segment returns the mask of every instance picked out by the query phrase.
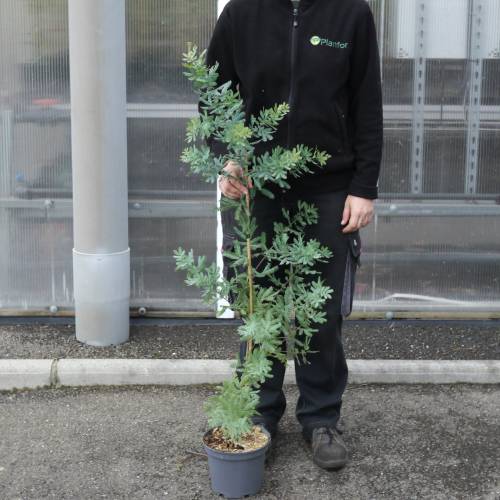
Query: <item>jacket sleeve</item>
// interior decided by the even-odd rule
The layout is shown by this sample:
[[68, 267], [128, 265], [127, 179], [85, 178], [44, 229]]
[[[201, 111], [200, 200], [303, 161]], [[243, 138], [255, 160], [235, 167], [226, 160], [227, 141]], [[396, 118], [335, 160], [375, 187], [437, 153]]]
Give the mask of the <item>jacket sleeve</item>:
[[[231, 88], [236, 92], [239, 81], [235, 68], [233, 46], [233, 40], [229, 15], [228, 10], [226, 5], [219, 16], [217, 20], [207, 49], [205, 62], [208, 67], [213, 66], [216, 61], [219, 63], [217, 84], [221, 85], [231, 79]], [[206, 142], [213, 154], [217, 156], [228, 153], [227, 145], [211, 136], [207, 138]], [[201, 114], [201, 101], [198, 101], [198, 110]]]
[[375, 24], [372, 12], [367, 2], [363, 7], [363, 12], [357, 22], [351, 55], [351, 67], [349, 79], [350, 97], [349, 115], [352, 121], [353, 147], [355, 158], [355, 171], [349, 187], [348, 193], [353, 195], [370, 199], [378, 198], [378, 180], [382, 155], [383, 141], [383, 115], [380, 64], [380, 59]]

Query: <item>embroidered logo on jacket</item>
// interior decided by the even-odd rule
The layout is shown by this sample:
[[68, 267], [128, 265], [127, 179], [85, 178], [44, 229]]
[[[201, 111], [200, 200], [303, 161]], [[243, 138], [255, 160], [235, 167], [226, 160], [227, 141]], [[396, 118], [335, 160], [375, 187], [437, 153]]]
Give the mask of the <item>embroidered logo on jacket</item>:
[[317, 35], [315, 35], [310, 38], [310, 42], [313, 46], [320, 45], [324, 45], [329, 46], [335, 48], [339, 48], [343, 49], [347, 47], [348, 46], [348, 42], [346, 42], [334, 41], [327, 38], [322, 38]]

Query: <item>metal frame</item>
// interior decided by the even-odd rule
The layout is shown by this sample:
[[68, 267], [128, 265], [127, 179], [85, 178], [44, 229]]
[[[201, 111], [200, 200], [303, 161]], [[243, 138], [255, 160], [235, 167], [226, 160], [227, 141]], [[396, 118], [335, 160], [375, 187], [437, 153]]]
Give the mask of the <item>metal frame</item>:
[[414, 76], [412, 134], [411, 178], [410, 183], [412, 193], [422, 193], [422, 187], [423, 165], [424, 159], [424, 127], [425, 123], [424, 118], [426, 71], [426, 35], [425, 31], [426, 25], [426, 0], [415, 0], [415, 6], [416, 10]]
[[[375, 206], [376, 215], [381, 216], [402, 217], [452, 217], [473, 216], [482, 217], [487, 216], [500, 217], [500, 206], [495, 200], [469, 201], [458, 202], [452, 199], [448, 201], [441, 200], [417, 201], [406, 200], [400, 201], [376, 201]], [[152, 200], [132, 201], [128, 202], [129, 218], [173, 218], [213, 218], [216, 210], [216, 200], [203, 199], [205, 200]], [[26, 200], [14, 198], [0, 198], [0, 209], [13, 210], [23, 209], [23, 216], [31, 218], [37, 217], [48, 219], [71, 219], [73, 207], [71, 199], [48, 199]]]
[[[198, 116], [197, 103], [151, 103], [127, 103], [127, 118], [145, 119], [149, 118], [168, 119], [186, 119]], [[424, 104], [422, 110], [424, 121], [447, 121], [460, 121], [466, 119], [466, 114], [462, 105], [455, 105]], [[383, 104], [384, 122], [393, 120], [397, 121], [412, 122], [414, 117], [413, 105], [407, 104]], [[498, 125], [500, 118], [500, 105], [480, 105], [477, 110], [480, 115], [481, 122], [490, 121]], [[51, 111], [53, 115], [53, 120], [70, 120], [70, 106], [65, 104], [51, 106]], [[16, 113], [15, 122], [34, 122], [38, 120], [38, 116], [34, 112]], [[46, 122], [46, 116], [40, 112], [39, 120]]]
[[467, 142], [465, 188], [465, 193], [475, 193], [477, 189], [478, 165], [481, 113], [481, 95], [483, 62], [481, 54], [481, 48], [482, 0], [470, 0], [469, 3], [470, 14], [468, 60], [470, 67], [469, 94], [467, 129]]

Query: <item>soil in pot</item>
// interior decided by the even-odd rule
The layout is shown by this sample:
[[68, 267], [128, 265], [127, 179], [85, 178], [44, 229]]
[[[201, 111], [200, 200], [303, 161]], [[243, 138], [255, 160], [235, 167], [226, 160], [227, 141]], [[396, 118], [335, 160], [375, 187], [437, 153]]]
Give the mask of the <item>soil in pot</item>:
[[204, 437], [204, 443], [212, 449], [225, 452], [246, 452], [256, 450], [262, 448], [267, 444], [269, 437], [262, 431], [260, 426], [254, 425], [249, 433], [248, 433], [242, 437], [239, 443], [234, 443], [223, 437], [222, 430], [218, 427], [216, 427]]

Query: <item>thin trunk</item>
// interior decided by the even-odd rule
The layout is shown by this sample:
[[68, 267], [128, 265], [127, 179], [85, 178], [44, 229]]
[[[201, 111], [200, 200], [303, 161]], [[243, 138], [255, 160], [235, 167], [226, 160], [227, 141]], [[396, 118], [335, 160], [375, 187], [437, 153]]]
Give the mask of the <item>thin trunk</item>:
[[[247, 267], [248, 289], [248, 301], [249, 299], [248, 315], [253, 314], [254, 308], [253, 299], [254, 301], [253, 279], [252, 256], [251, 243], [251, 239], [247, 238], [246, 244], [247, 254]], [[253, 349], [253, 344], [252, 339], [247, 339], [247, 350], [246, 354], [247, 360], [250, 355]], [[246, 198], [246, 202], [247, 216], [250, 217], [250, 203], [249, 194], [247, 191]]]

